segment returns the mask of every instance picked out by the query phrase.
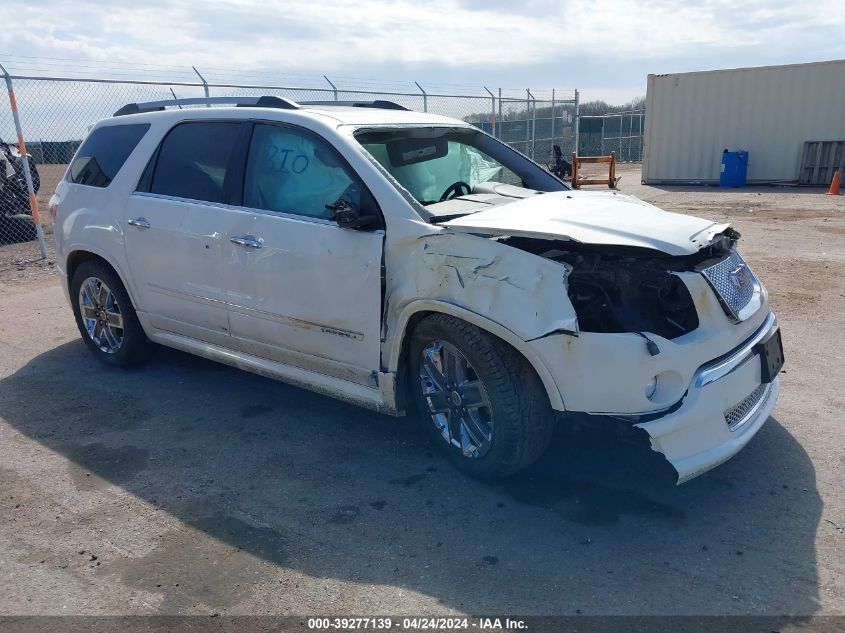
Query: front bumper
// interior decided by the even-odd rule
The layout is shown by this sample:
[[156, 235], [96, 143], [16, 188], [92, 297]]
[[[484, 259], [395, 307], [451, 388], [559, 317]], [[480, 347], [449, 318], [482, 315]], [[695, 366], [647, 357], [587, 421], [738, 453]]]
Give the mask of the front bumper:
[[653, 450], [663, 453], [678, 473], [678, 484], [682, 483], [703, 473], [726, 461], [744, 447], [762, 426], [774, 409], [779, 393], [779, 378], [766, 385], [761, 385], [761, 362], [755, 346], [773, 334], [777, 328], [776, 318], [770, 313], [763, 325], [751, 338], [726, 355], [699, 368], [680, 407], [659, 419], [634, 425], [648, 432]]

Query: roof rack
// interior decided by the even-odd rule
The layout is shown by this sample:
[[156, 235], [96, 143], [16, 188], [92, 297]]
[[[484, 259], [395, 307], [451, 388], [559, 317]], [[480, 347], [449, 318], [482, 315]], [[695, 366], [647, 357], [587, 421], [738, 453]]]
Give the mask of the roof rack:
[[331, 100], [327, 101], [302, 101], [297, 103], [302, 106], [339, 106], [384, 109], [410, 111], [410, 109], [397, 103], [386, 100], [360, 101], [340, 101]]
[[166, 106], [205, 105], [234, 105], [240, 107], [261, 107], [285, 109], [299, 109], [300, 105], [291, 100], [274, 96], [261, 96], [259, 97], [213, 97], [174, 99], [141, 103], [129, 103], [119, 109], [113, 116], [119, 116], [165, 110]]

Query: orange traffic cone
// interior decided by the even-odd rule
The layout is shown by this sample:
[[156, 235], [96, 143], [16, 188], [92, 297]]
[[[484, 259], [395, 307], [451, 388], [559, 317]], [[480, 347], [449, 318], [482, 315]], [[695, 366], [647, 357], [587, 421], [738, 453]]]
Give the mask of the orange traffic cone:
[[832, 179], [832, 181], [827, 195], [840, 195], [840, 170], [836, 170]]

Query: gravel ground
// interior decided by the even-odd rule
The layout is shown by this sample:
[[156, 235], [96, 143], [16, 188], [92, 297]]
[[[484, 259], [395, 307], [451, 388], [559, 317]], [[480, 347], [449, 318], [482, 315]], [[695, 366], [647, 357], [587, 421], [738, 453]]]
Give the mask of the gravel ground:
[[787, 357], [781, 401], [774, 415], [747, 448], [723, 466], [683, 486], [673, 487], [667, 463], [649, 448], [618, 443], [598, 435], [558, 435], [548, 456], [529, 472], [505, 484], [485, 485], [465, 478], [432, 454], [414, 421], [381, 416], [252, 375], [172, 351], [160, 350], [146, 368], [132, 371], [105, 370], [83, 348], [58, 282], [46, 264], [33, 262], [34, 245], [0, 246], [0, 614], [443, 614], [452, 613], [845, 615], [845, 518], [842, 427], [845, 330], [845, 197], [831, 198], [814, 189], [765, 188], [737, 190], [641, 186], [636, 167], [622, 166], [621, 189], [669, 209], [732, 222], [743, 235], [742, 250], [767, 286], [781, 322]]
[[37, 241], [7, 244], [0, 244], [0, 284], [10, 286], [35, 284], [39, 285], [48, 280], [55, 279], [55, 252], [51, 225], [45, 226], [45, 238], [48, 255], [47, 259], [42, 259]]

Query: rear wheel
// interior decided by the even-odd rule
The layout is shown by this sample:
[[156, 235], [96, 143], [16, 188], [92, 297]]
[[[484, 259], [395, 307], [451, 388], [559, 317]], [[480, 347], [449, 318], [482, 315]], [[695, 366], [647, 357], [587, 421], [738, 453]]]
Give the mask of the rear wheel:
[[87, 346], [99, 360], [109, 365], [126, 366], [137, 364], [147, 358], [150, 347], [125, 288], [115, 272], [102, 261], [90, 260], [81, 264], [74, 273], [71, 281], [70, 292], [75, 318], [82, 337]]
[[413, 333], [408, 357], [410, 382], [423, 421], [434, 441], [460, 469], [479, 479], [497, 479], [513, 474], [537, 460], [547, 448], [553, 432], [554, 418], [544, 389], [533, 369], [522, 356], [507, 344], [467, 322], [448, 315], [436, 314], [422, 319]]

